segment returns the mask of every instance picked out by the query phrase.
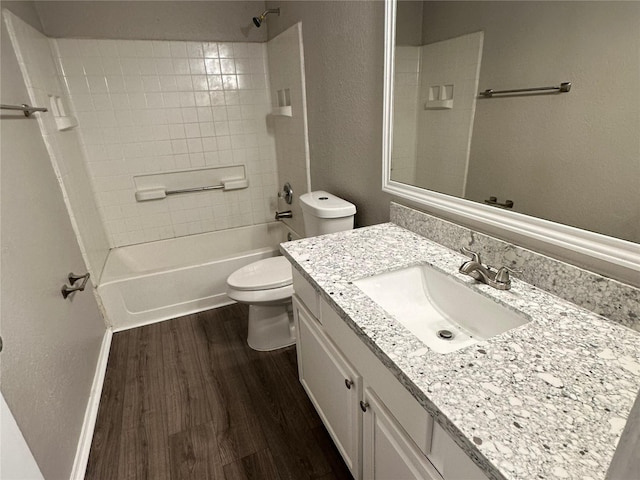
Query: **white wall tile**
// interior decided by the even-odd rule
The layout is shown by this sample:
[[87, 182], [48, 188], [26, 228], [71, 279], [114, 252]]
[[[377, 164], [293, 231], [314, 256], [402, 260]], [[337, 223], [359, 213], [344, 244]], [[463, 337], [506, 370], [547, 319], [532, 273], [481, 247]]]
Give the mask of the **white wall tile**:
[[[112, 244], [116, 246], [254, 223], [270, 221], [276, 181], [275, 142], [267, 131], [265, 116], [269, 111], [268, 81], [266, 75], [266, 48], [259, 44], [249, 44], [154, 41], [60, 39], [55, 41], [59, 55], [59, 69], [70, 92], [74, 109], [82, 118], [79, 128], [92, 178], [96, 186], [98, 204], [105, 217], [105, 226]], [[135, 202], [133, 176], [181, 169], [245, 163], [251, 186], [246, 192], [188, 195], [151, 204], [165, 206], [162, 212], [154, 211], [145, 204]]]
[[190, 92], [190, 93], [194, 91], [194, 87], [192, 83], [191, 76], [187, 75], [181, 75], [176, 77], [176, 82], [177, 90], [181, 92]]
[[174, 75], [174, 67], [173, 62], [171, 58], [156, 58], [155, 61], [156, 71], [158, 75]]
[[217, 43], [211, 42], [207, 42], [203, 43], [203, 53], [205, 58], [216, 58], [219, 56], [218, 51], [218, 47]]
[[[309, 173], [309, 157], [306, 120], [306, 98], [301, 36], [301, 24], [296, 24], [267, 43], [269, 74], [268, 90], [270, 85], [269, 98], [262, 102], [254, 102], [255, 94], [264, 90], [246, 90], [242, 90], [238, 96], [238, 106], [228, 112], [234, 119], [243, 120], [242, 125], [244, 134], [232, 137], [232, 146], [260, 147], [261, 154], [258, 161], [264, 165], [270, 155], [278, 159], [277, 178], [274, 172], [259, 168], [255, 180], [260, 182], [265, 192], [281, 189], [285, 182], [290, 182], [298, 196], [310, 190]], [[293, 117], [273, 116], [273, 125], [277, 153], [261, 150], [264, 137], [259, 130], [257, 133], [247, 133], [260, 125], [248, 123], [253, 117], [252, 112], [259, 118], [264, 108], [277, 105], [277, 89], [290, 89]], [[299, 202], [289, 205], [281, 201], [276, 208], [293, 211], [293, 218], [285, 220], [297, 233], [304, 234], [304, 226]], [[257, 56], [258, 49], [252, 50], [247, 49], [247, 55], [256, 54], [252, 68], [256, 73], [264, 71], [264, 58]]]
[[177, 91], [177, 86], [176, 77], [172, 75], [159, 75], [159, 79], [160, 87], [161, 91], [166, 92], [172, 92]]
[[[80, 49], [76, 40], [61, 41], [61, 46], [51, 42], [43, 35], [9, 12], [5, 13], [13, 46], [16, 51], [21, 71], [28, 89], [30, 103], [45, 106], [50, 95], [60, 96], [64, 104], [71, 110], [69, 83], [75, 87], [78, 106], [74, 113], [82, 117], [90, 128], [99, 128], [97, 117], [93, 115], [94, 105], [84, 73], [84, 63], [80, 56], [88, 51], [99, 53], [94, 42], [87, 43], [86, 48]], [[95, 195], [95, 185], [88, 171], [77, 130], [59, 132], [51, 115], [38, 117], [40, 129], [63, 194], [64, 199], [85, 263], [95, 279], [99, 279], [109, 248], [108, 240]], [[97, 162], [105, 161], [106, 150], [97, 146], [93, 151]], [[91, 74], [102, 74], [99, 61], [87, 62]], [[70, 82], [59, 77], [60, 72], [74, 79]], [[64, 64], [56, 61], [63, 53], [67, 56]], [[114, 119], [110, 117], [104, 123], [110, 123]]]
[[218, 56], [221, 58], [233, 58], [234, 54], [233, 53], [233, 44], [231, 43], [219, 43], [218, 46]]
[[[191, 73], [190, 71], [189, 62], [187, 58], [174, 58], [172, 63], [173, 65], [173, 73], [177, 75], [187, 75]], [[186, 51], [185, 54], [186, 57]]]
[[106, 78], [103, 76], [87, 75], [86, 79], [89, 87], [89, 91], [92, 95], [95, 94], [104, 93], [108, 92]]
[[139, 65], [140, 63], [137, 58], [125, 57], [120, 57], [120, 63], [122, 74], [126, 76], [132, 76], [141, 74]]
[[167, 58], [171, 56], [170, 42], [162, 41], [152, 41], [152, 56], [155, 58]]
[[183, 121], [185, 123], [194, 123], [198, 121], [197, 113], [197, 109], [192, 107], [190, 108], [181, 108], [181, 112]]
[[89, 93], [88, 79], [83, 74], [79, 76], [71, 76], [65, 77], [65, 82], [69, 91], [72, 95], [79, 94], [84, 94]]
[[156, 75], [157, 71], [155, 62], [153, 58], [140, 58], [138, 64], [141, 75]]
[[[483, 33], [479, 32], [420, 47], [420, 64], [419, 101], [417, 120], [413, 128], [417, 133], [417, 142], [414, 183], [430, 189], [458, 196], [464, 196], [466, 187], [467, 171], [479, 71], [478, 62], [482, 45]], [[424, 110], [423, 105], [428, 96], [429, 86], [454, 84], [453, 110]], [[394, 128], [394, 131], [404, 131], [409, 128]], [[421, 134], [428, 131], [429, 135]]]

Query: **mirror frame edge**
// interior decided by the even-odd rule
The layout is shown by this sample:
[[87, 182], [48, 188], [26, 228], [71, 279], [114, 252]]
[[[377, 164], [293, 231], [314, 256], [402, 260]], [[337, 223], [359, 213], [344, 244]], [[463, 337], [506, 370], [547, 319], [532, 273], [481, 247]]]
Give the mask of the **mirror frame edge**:
[[573, 251], [581, 265], [600, 272], [603, 262], [608, 266], [606, 274], [611, 274], [625, 282], [635, 284], [634, 278], [640, 270], [640, 246], [636, 243], [523, 214], [499, 209], [468, 200], [447, 195], [391, 180], [391, 165], [393, 130], [395, 33], [396, 27], [396, 0], [385, 0], [385, 33], [384, 56], [382, 188], [383, 192], [408, 200], [447, 218], [452, 216], [460, 217], [473, 223], [480, 223], [493, 228], [499, 236], [502, 231], [509, 236], [516, 235], [532, 239], [552, 251], [560, 249]]

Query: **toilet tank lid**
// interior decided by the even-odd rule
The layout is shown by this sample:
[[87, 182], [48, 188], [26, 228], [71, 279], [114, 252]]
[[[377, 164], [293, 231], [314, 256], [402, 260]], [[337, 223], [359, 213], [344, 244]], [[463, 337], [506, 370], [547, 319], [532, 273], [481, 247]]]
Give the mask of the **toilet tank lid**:
[[351, 203], [325, 191], [315, 191], [300, 195], [301, 206], [304, 213], [313, 215], [319, 218], [338, 218], [351, 216], [356, 213], [356, 207]]

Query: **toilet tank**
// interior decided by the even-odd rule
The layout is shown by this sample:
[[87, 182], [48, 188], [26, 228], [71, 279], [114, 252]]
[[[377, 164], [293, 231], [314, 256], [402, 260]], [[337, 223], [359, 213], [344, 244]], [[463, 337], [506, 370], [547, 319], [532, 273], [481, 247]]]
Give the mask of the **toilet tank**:
[[323, 191], [315, 191], [301, 195], [300, 199], [304, 222], [306, 236], [309, 237], [353, 229], [354, 223], [354, 216], [356, 212], [356, 207], [351, 203], [327, 192]]

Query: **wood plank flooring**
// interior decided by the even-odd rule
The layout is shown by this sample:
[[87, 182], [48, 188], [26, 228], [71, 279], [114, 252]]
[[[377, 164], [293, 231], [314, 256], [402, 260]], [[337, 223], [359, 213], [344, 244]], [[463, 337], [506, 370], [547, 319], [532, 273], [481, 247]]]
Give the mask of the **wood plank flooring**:
[[246, 345], [248, 309], [243, 304], [226, 307], [114, 334], [86, 476], [87, 479], [173, 479], [269, 480], [274, 479], [351, 479], [350, 474], [298, 380], [295, 346], [272, 352], [255, 352]]

